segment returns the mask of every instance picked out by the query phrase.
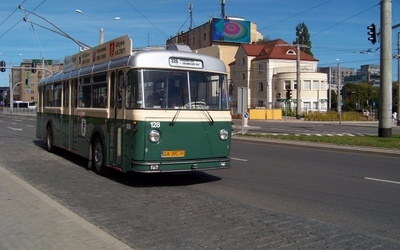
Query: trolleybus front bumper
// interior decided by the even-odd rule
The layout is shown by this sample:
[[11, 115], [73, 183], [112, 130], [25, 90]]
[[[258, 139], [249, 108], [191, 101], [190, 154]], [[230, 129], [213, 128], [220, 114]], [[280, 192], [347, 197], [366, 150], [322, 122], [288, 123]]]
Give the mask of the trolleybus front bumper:
[[199, 171], [208, 170], [225, 169], [230, 167], [230, 158], [226, 157], [222, 158], [204, 159], [189, 160], [173, 161], [153, 162], [131, 161], [131, 171], [136, 172], [149, 173], [172, 172], [176, 172]]

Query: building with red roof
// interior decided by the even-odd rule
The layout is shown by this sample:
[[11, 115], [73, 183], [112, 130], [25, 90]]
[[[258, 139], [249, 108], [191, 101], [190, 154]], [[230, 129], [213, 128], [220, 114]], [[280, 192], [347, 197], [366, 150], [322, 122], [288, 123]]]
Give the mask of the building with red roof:
[[[327, 96], [328, 92], [327, 77], [326, 73], [318, 73], [317, 68], [318, 60], [312, 56], [300, 50], [299, 58], [297, 51], [297, 46], [286, 42], [280, 39], [268, 41], [263, 44], [241, 44], [235, 55], [235, 60], [229, 64], [232, 90], [234, 113], [237, 106], [237, 94], [238, 88], [247, 88], [249, 97], [247, 103], [248, 108], [279, 108], [288, 107], [292, 109], [296, 107], [298, 92], [300, 99], [302, 111], [327, 111]], [[297, 92], [297, 70], [300, 70], [300, 88]], [[290, 100], [287, 100], [286, 95], [290, 89], [292, 94]], [[299, 69], [297, 69], [297, 59], [299, 59]]]

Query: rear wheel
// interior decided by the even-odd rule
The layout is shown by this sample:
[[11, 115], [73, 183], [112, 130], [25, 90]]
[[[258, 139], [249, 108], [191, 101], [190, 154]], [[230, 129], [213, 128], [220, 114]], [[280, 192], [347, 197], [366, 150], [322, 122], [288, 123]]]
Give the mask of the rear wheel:
[[95, 172], [101, 175], [103, 175], [105, 174], [107, 169], [106, 168], [104, 164], [104, 149], [102, 141], [98, 136], [94, 141], [93, 143], [92, 156], [92, 162]]
[[54, 152], [53, 135], [51, 126], [47, 126], [46, 131], [46, 148], [48, 152]]

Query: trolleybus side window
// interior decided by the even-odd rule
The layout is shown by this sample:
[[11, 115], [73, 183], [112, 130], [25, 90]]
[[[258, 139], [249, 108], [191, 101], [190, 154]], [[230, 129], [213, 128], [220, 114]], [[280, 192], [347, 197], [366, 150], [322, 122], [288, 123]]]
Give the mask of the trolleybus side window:
[[64, 87], [63, 86], [64, 90], [64, 100], [63, 98], [64, 102], [63, 107], [64, 107], [68, 108], [69, 106], [69, 90], [68, 81], [64, 81], [63, 83]]
[[72, 82], [72, 103], [73, 107], [77, 107], [77, 91], [78, 93], [77, 88], [78, 79], [73, 79]]
[[79, 94], [80, 103], [79, 101], [79, 107], [83, 108], [84, 107], [91, 107], [91, 91], [90, 76], [86, 76], [86, 77], [80, 79]]
[[115, 101], [115, 89], [116, 73], [114, 72], [111, 73], [110, 82], [111, 82], [110, 87], [110, 108], [113, 109], [114, 109]]
[[43, 102], [45, 107], [48, 106], [50, 106], [50, 102], [52, 101], [52, 96], [51, 98], [52, 90], [51, 92], [52, 85], [50, 84], [44, 86], [44, 100]]
[[124, 79], [124, 75], [122, 71], [120, 71], [118, 72], [118, 76], [117, 97], [117, 108], [120, 109], [122, 108], [122, 90], [124, 86], [123, 87]]
[[107, 74], [105, 73], [101, 73], [103, 74], [98, 74], [93, 76], [93, 90], [92, 101], [93, 107], [98, 108], [106, 108], [107, 106], [107, 92], [108, 94], [107, 87]]
[[50, 107], [61, 107], [61, 82], [56, 82], [58, 83], [47, 85], [45, 91], [45, 106]]
[[53, 95], [54, 93], [54, 107], [61, 107], [61, 82], [56, 82], [58, 83], [55, 83], [53, 88], [54, 92]]
[[140, 71], [136, 70], [132, 70], [128, 72], [127, 76], [128, 82], [127, 80], [126, 93], [126, 108], [141, 108], [143, 103], [140, 85], [141, 80], [140, 79]]

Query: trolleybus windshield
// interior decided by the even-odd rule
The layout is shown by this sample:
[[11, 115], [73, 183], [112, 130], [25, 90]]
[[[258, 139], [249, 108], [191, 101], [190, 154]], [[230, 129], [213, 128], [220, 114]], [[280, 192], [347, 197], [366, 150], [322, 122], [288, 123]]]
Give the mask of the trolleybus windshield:
[[[135, 70], [129, 71], [128, 76], [126, 107], [130, 108], [171, 109], [194, 109], [217, 110], [228, 110], [226, 77], [222, 74], [194, 71], [153, 70]], [[141, 77], [141, 71], [143, 71], [143, 81]]]

